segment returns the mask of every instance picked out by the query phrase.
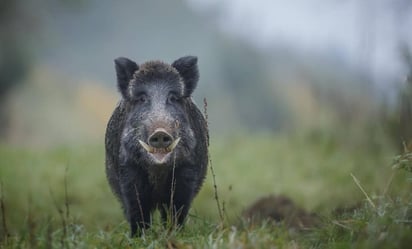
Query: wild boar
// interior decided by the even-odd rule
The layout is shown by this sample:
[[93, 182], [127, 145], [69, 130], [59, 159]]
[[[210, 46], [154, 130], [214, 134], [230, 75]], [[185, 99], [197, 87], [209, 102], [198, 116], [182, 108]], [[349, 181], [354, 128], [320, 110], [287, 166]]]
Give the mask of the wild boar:
[[158, 208], [165, 223], [170, 216], [173, 225], [182, 225], [188, 213], [192, 201], [200, 189], [207, 172], [209, 135], [206, 121], [202, 113], [194, 103], [191, 96], [197, 85], [199, 78], [197, 62], [197, 57], [187, 56], [179, 59], [170, 64], [159, 61], [150, 61], [140, 65], [129, 59], [122, 57], [115, 59], [115, 65], [118, 89], [121, 95], [121, 99], [108, 122], [105, 139], [106, 165], [106, 172], [109, 183], [114, 193], [120, 201], [127, 219], [130, 224], [131, 235], [134, 236], [150, 226], [152, 212]]

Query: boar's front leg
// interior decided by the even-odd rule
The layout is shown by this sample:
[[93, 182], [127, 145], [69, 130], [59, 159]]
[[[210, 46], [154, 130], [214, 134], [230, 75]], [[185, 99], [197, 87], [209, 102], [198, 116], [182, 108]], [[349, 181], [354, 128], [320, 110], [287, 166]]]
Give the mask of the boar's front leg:
[[194, 198], [197, 180], [197, 176], [193, 170], [189, 168], [183, 167], [176, 171], [174, 179], [174, 183], [172, 183], [171, 193], [170, 197], [171, 199], [170, 203], [171, 205], [171, 209], [169, 205], [169, 210], [172, 220], [173, 225], [177, 225], [181, 226], [184, 222], [190, 208], [191, 203]]
[[121, 174], [120, 181], [122, 196], [122, 200], [125, 213], [130, 225], [131, 233], [132, 237], [137, 235], [150, 226], [150, 216], [151, 210], [149, 190], [146, 188], [150, 185], [145, 182], [147, 180], [147, 176], [142, 172], [137, 170], [136, 167], [129, 167], [125, 164], [123, 167], [123, 171]]

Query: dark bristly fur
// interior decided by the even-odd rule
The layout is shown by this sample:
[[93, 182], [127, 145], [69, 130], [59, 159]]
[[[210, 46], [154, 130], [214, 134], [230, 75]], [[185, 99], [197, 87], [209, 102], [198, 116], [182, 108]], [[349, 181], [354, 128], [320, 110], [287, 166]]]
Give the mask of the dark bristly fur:
[[[163, 221], [167, 221], [168, 213], [175, 225], [182, 225], [188, 212], [193, 199], [200, 189], [207, 171], [208, 155], [208, 132], [205, 119], [190, 97], [196, 87], [199, 77], [196, 57], [186, 56], [177, 60], [170, 65], [159, 61], [147, 62], [139, 66], [134, 62], [126, 58], [119, 58], [115, 60], [115, 65], [118, 83], [118, 88], [123, 98], [115, 109], [108, 123], [105, 140], [106, 150], [106, 172], [109, 183], [114, 193], [122, 204], [126, 217], [130, 224], [131, 236], [150, 226], [151, 214], [155, 209], [160, 209]], [[140, 145], [138, 139], [146, 143], [157, 128], [165, 129], [175, 139], [180, 138], [178, 145], [161, 164]]]

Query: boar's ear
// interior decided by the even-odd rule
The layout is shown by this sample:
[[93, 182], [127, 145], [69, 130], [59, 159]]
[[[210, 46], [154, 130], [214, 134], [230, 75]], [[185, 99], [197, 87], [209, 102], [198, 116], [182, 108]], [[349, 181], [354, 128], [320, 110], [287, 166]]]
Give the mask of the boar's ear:
[[128, 94], [127, 91], [129, 83], [133, 76], [134, 72], [138, 70], [138, 65], [133, 61], [127, 58], [123, 57], [120, 57], [114, 60], [115, 64], [117, 79], [118, 88], [124, 98], [127, 98]]
[[177, 69], [177, 70], [183, 79], [184, 83], [184, 96], [190, 96], [196, 88], [199, 77], [199, 75], [197, 63], [197, 57], [193, 56], [187, 56], [180, 58], [173, 62], [172, 66]]

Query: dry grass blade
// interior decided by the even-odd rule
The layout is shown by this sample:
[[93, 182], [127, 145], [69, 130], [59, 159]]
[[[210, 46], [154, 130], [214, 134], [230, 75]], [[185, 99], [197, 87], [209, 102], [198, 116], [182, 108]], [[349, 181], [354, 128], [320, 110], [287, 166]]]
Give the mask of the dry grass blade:
[[49, 187], [49, 192], [52, 199], [54, 205], [56, 209], [59, 214], [62, 224], [62, 235], [60, 239], [61, 248], [66, 248], [66, 245], [65, 240], [67, 236], [67, 221], [66, 219], [63, 211], [58, 204], [56, 199], [52, 191], [51, 187]]
[[176, 153], [174, 153], [173, 156], [173, 164], [172, 173], [171, 192], [170, 201], [169, 214], [171, 221], [172, 226], [176, 224], [177, 224], [177, 210], [174, 210], [174, 196], [176, 188], [175, 170], [176, 168]]
[[330, 221], [332, 222], [332, 224], [336, 225], [345, 229], [352, 231], [352, 228], [341, 223], [335, 220]]
[[[210, 168], [212, 175], [214, 191], [214, 195], [216, 202], [220, 219], [222, 224], [224, 223], [224, 213], [222, 208], [221, 207], [220, 203], [219, 198], [216, 181], [216, 177], [212, 162], [210, 155], [210, 154], [208, 155]], [[208, 128], [208, 116], [207, 109], [208, 105], [207, 100], [206, 98], [203, 99], [204, 105], [204, 117], [205, 115], [207, 130]]]
[[64, 195], [65, 203], [65, 209], [66, 220], [68, 220], [70, 216], [69, 202], [68, 195], [68, 186], [67, 180], [68, 170], [68, 166], [67, 164], [65, 168], [64, 181], [64, 191], [65, 197]]
[[[142, 222], [144, 222], [144, 216], [143, 209], [141, 204], [139, 192], [135, 183], [134, 185], [136, 197], [138, 204], [139, 210], [141, 217]], [[143, 234], [142, 233], [143, 237], [145, 235], [144, 233], [144, 229], [141, 229]]]
[[365, 196], [370, 205], [375, 209], [376, 209], [376, 206], [370, 198], [366, 192], [362, 187], [358, 179], [351, 173], [350, 175], [351, 175], [355, 183], [360, 189]]
[[1, 242], [4, 238], [7, 244], [7, 239], [9, 236], [9, 234], [6, 219], [6, 210], [4, 202], [3, 188], [3, 184], [0, 180], [0, 209], [2, 217], [2, 226], [3, 234], [0, 234], [0, 240]]

